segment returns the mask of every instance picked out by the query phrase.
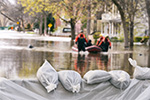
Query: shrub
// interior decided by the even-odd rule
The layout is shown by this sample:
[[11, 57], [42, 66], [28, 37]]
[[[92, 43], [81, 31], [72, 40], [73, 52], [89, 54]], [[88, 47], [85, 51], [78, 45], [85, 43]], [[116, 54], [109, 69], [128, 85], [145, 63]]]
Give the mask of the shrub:
[[124, 42], [124, 37], [120, 37], [118, 40], [118, 42]]
[[31, 26], [28, 22], [27, 27], [27, 29], [31, 29]]
[[148, 41], [149, 37], [150, 36], [145, 36], [142, 38], [143, 39], [139, 41], [142, 43], [146, 43]]
[[118, 37], [111, 37], [110, 40], [112, 42], [118, 42]]
[[140, 42], [142, 39], [142, 37], [137, 36], [139, 37], [134, 37], [134, 42]]
[[93, 38], [97, 40], [100, 36], [99, 37], [100, 33], [101, 32], [95, 32], [93, 36]]

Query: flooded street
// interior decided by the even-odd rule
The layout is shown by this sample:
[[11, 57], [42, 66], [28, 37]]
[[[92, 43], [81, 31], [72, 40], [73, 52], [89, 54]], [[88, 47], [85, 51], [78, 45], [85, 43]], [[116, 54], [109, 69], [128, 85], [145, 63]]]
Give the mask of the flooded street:
[[[12, 79], [19, 77], [20, 78], [34, 78], [36, 77], [36, 73], [38, 69], [43, 63], [46, 58], [53, 66], [57, 71], [62, 70], [75, 70], [77, 71], [83, 76], [87, 71], [92, 70], [99, 69], [108, 71], [113, 70], [123, 70], [127, 72], [132, 76], [134, 69], [129, 63], [128, 60], [129, 56], [130, 57], [136, 60], [139, 66], [146, 67], [150, 67], [150, 55], [148, 51], [148, 47], [147, 45], [143, 45], [137, 44], [133, 47], [133, 50], [124, 50], [124, 44], [122, 43], [112, 43], [112, 46], [111, 51], [110, 49], [108, 53], [94, 53], [82, 52], [79, 54], [76, 52], [72, 51], [71, 46], [71, 42], [70, 38], [66, 37], [44, 37], [31, 34], [19, 33], [8, 31], [0, 31], [0, 70], [1, 76], [3, 76], [7, 78]], [[29, 44], [33, 46], [33, 48], [28, 48]]]

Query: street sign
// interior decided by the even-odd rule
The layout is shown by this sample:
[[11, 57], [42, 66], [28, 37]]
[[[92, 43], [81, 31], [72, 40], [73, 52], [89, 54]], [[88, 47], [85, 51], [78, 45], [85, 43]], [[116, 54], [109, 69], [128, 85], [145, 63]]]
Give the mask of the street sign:
[[50, 24], [49, 22], [48, 27], [51, 28], [52, 26], [51, 22]]

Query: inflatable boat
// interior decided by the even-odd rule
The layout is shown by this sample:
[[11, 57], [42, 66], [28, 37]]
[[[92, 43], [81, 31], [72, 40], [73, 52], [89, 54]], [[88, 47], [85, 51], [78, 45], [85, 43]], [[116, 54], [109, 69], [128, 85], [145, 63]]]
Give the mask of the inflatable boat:
[[[85, 51], [92, 52], [101, 52], [101, 48], [95, 45], [94, 45], [84, 48], [87, 50]], [[76, 46], [75, 44], [72, 48], [72, 50], [78, 52], [77, 44]]]
[[93, 46], [86, 47], [86, 50], [89, 52], [101, 52], [101, 48], [95, 45], [91, 45]]

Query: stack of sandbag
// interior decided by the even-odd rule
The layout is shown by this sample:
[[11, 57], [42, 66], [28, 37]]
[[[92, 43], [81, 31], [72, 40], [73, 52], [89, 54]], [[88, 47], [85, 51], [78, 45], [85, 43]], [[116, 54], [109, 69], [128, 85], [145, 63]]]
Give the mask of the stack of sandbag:
[[[71, 70], [64, 70], [57, 72], [47, 60], [46, 59], [42, 66], [38, 69], [37, 73], [37, 77], [38, 79], [41, 83], [47, 90], [47, 92], [51, 92], [53, 90], [57, 88], [58, 82], [59, 81], [65, 89], [74, 93], [78, 93], [80, 91], [82, 79], [79, 73], [75, 71]], [[103, 82], [109, 81], [111, 84], [117, 88], [121, 89], [125, 89], [129, 86], [130, 82], [130, 77], [128, 73], [124, 71], [120, 70], [114, 70], [109, 72], [102, 70], [90, 70], [83, 76], [83, 80], [88, 84], [90, 85], [95, 84], [99, 84]]]
[[92, 84], [104, 82], [108, 81], [114, 86], [117, 88], [121, 89], [125, 89], [130, 85], [131, 79], [130, 81], [130, 76], [127, 72], [120, 70], [114, 70], [109, 72], [102, 70], [91, 70], [89, 71], [85, 74], [83, 78], [86, 82], [88, 84]]
[[146, 80], [150, 79], [150, 68], [146, 67], [142, 67], [138, 66], [136, 61], [130, 58], [128, 59], [130, 63], [133, 67], [135, 67], [133, 75], [134, 78], [141, 80]]

